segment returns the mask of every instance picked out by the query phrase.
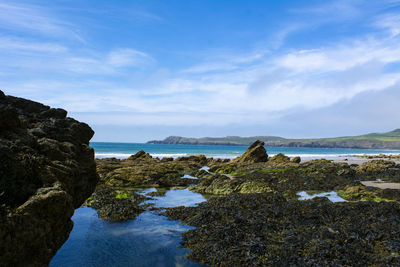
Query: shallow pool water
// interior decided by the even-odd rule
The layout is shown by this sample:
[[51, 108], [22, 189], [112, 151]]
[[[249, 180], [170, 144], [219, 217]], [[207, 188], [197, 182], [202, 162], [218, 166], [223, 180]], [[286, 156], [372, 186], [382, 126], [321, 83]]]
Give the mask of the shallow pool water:
[[[75, 224], [69, 238], [50, 263], [50, 266], [168, 266], [203, 266], [195, 262], [189, 260], [184, 257], [188, 250], [180, 247], [180, 234], [192, 228], [180, 222], [170, 220], [165, 217], [150, 211], [145, 211], [134, 220], [123, 222], [107, 222], [98, 218], [96, 211], [87, 207], [82, 207], [76, 210], [72, 218]], [[157, 207], [191, 206], [206, 200], [201, 194], [194, 193], [186, 189], [167, 190], [166, 195], [147, 201]], [[151, 192], [156, 190], [152, 188], [144, 191]]]
[[313, 194], [308, 194], [307, 192], [303, 191], [300, 192], [296, 194], [300, 196], [298, 199], [301, 200], [311, 199], [317, 197], [327, 197], [330, 201], [335, 202], [344, 202], [347, 201], [339, 196], [338, 196], [337, 192], [333, 191], [329, 192], [325, 192]]
[[185, 189], [176, 189], [168, 190], [164, 196], [160, 196], [152, 197], [152, 199], [144, 202], [145, 204], [150, 203], [154, 203], [153, 207], [160, 208], [166, 208], [180, 206], [193, 206], [206, 200], [202, 194], [192, 192], [187, 188]]
[[192, 175], [185, 174], [185, 175], [181, 177], [184, 179], [200, 179], [198, 177], [190, 176]]
[[207, 172], [209, 172], [210, 167], [208, 166], [204, 166], [199, 169], [199, 170], [203, 170]]

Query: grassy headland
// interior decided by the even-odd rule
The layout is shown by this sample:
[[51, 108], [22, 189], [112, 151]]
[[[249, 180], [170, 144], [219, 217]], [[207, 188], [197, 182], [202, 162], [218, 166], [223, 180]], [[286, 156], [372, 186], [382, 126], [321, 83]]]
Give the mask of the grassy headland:
[[287, 147], [310, 147], [333, 148], [341, 148], [390, 149], [400, 149], [400, 128], [393, 131], [385, 133], [373, 133], [357, 136], [351, 136], [331, 138], [303, 139], [290, 139], [274, 136], [265, 136], [243, 137], [236, 136], [218, 137], [191, 138], [176, 136], [170, 136], [162, 140], [154, 140], [147, 142], [154, 144], [179, 144], [202, 145], [249, 145], [255, 141], [258, 140], [264, 141], [266, 146]]

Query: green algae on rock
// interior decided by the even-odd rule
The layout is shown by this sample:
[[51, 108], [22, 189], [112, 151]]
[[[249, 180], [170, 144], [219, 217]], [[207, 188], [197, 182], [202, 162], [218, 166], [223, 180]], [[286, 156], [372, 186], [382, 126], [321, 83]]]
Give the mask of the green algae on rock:
[[93, 191], [98, 180], [93, 149], [89, 147], [89, 141], [94, 133], [88, 125], [67, 117], [67, 111], [60, 109], [54, 109], [39, 103], [11, 96], [6, 96], [0, 90], [0, 259], [1, 265], [10, 266], [46, 266], [57, 251], [67, 239], [73, 225], [71, 218], [75, 208], [78, 208]]
[[104, 185], [99, 185], [96, 189], [92, 196], [85, 202], [85, 205], [94, 208], [98, 213], [99, 217], [104, 220], [111, 221], [122, 221], [135, 219], [139, 214], [145, 210], [144, 207], [138, 205], [147, 199], [147, 197], [140, 195], [136, 193], [132, 190], [112, 188]]

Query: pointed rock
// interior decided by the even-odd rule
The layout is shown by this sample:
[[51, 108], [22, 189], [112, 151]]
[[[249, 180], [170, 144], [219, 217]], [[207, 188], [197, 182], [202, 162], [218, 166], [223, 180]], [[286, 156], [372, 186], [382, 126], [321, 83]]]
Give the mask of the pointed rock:
[[264, 142], [257, 140], [251, 145], [249, 147], [244, 154], [243, 154], [239, 157], [233, 160], [232, 162], [241, 163], [248, 163], [265, 162], [268, 160], [268, 156], [266, 151], [264, 147]]

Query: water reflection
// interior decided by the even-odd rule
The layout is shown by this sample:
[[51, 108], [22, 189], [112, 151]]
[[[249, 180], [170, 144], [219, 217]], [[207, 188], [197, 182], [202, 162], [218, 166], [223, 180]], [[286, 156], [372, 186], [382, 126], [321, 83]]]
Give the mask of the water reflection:
[[303, 191], [300, 192], [296, 194], [300, 196], [298, 199], [301, 200], [311, 199], [317, 197], [326, 197], [332, 202], [345, 202], [347, 201], [339, 196], [338, 196], [337, 192], [333, 191], [329, 192], [325, 192], [313, 194], [308, 194], [307, 192]]
[[[75, 224], [69, 238], [50, 263], [50, 266], [168, 266], [203, 266], [195, 262], [190, 261], [183, 256], [189, 251], [179, 246], [181, 233], [192, 228], [177, 221], [172, 221], [164, 217], [148, 211], [142, 213], [134, 220], [123, 222], [107, 222], [98, 218], [96, 211], [87, 207], [82, 207], [76, 210], [72, 218]], [[183, 205], [192, 206], [206, 199], [200, 194], [194, 193], [186, 189], [167, 190], [165, 196], [155, 197], [151, 202], [157, 207], [169, 207]], [[146, 193], [157, 191], [153, 188], [140, 191]]]

